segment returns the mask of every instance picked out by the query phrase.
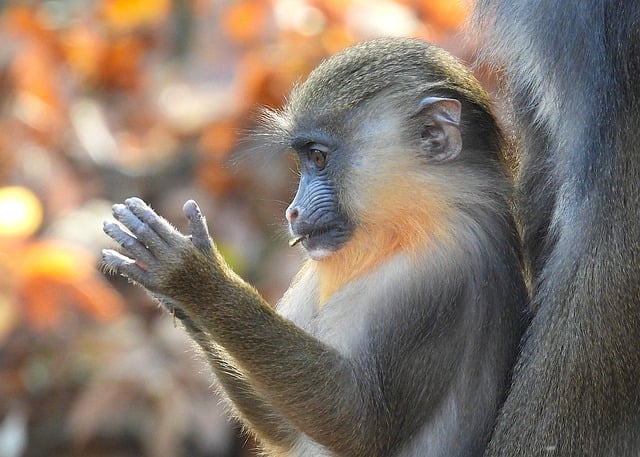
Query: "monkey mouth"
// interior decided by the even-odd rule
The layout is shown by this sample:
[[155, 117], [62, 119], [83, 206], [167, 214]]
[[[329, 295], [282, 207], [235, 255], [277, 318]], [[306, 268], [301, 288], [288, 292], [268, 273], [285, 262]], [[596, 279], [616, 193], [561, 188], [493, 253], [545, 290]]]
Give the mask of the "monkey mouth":
[[339, 225], [332, 224], [319, 227], [310, 230], [303, 233], [293, 233], [288, 242], [289, 246], [293, 247], [299, 244], [305, 249], [312, 259], [317, 259], [325, 257], [329, 254], [338, 250], [348, 239], [351, 232], [347, 227], [343, 227]]
[[308, 237], [308, 235], [302, 235], [298, 236], [295, 236], [289, 239], [288, 243], [290, 247], [293, 247], [300, 243], [302, 240]]
[[321, 238], [325, 238], [329, 239], [332, 238], [332, 234], [337, 231], [338, 226], [330, 225], [326, 225], [320, 227], [314, 228], [310, 228], [302, 233], [292, 233], [292, 236], [289, 240], [289, 246], [292, 247], [298, 244], [302, 243], [302, 246], [306, 248], [309, 241], [319, 240]]

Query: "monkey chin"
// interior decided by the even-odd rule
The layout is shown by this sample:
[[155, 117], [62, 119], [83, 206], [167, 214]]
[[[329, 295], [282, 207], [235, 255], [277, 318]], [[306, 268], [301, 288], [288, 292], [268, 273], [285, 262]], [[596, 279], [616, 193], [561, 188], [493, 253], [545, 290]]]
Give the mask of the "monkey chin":
[[320, 261], [324, 259], [325, 259], [334, 253], [335, 251], [327, 249], [322, 248], [308, 249], [305, 248], [305, 250], [310, 259], [316, 261]]
[[[307, 240], [309, 240], [308, 236], [299, 236], [292, 238], [289, 242], [289, 246], [293, 247], [297, 245], [297, 244], [301, 244], [307, 254], [311, 259], [311, 260], [318, 261], [322, 260], [328, 257], [335, 252], [335, 249], [329, 249], [325, 247], [315, 246]], [[311, 246], [308, 244], [312, 244]]]

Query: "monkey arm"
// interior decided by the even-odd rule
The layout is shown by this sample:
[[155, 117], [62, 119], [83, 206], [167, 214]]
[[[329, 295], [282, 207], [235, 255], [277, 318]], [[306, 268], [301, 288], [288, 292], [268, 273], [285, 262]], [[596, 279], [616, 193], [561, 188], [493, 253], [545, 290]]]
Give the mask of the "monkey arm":
[[[460, 372], [454, 361], [458, 361], [464, 345], [450, 341], [451, 333], [442, 331], [444, 320], [453, 328], [461, 317], [445, 309], [458, 298], [450, 295], [442, 303], [441, 315], [432, 326], [424, 325], [424, 317], [413, 315], [404, 322], [403, 335], [417, 335], [416, 339], [395, 337], [388, 333], [377, 335], [372, 343], [378, 350], [365, 352], [366, 359], [347, 358], [331, 347], [324, 344], [277, 314], [265, 304], [255, 290], [245, 283], [233, 281], [228, 290], [206, 302], [220, 304], [214, 311], [203, 307], [196, 296], [186, 300], [188, 313], [234, 358], [258, 392], [270, 401], [271, 405], [307, 436], [341, 456], [391, 456], [390, 451], [411, 440], [439, 409]], [[191, 295], [195, 282], [179, 293], [185, 296]], [[462, 331], [452, 339], [466, 341], [467, 336]], [[419, 329], [427, 329], [427, 335], [420, 335]]]
[[275, 411], [271, 405], [260, 396], [246, 379], [245, 375], [240, 372], [223, 348], [213, 342], [208, 334], [197, 326], [189, 317], [183, 314], [179, 317], [186, 330], [193, 339], [201, 348], [211, 368], [220, 387], [236, 414], [249, 424], [251, 432], [256, 435], [262, 443], [279, 448], [288, 448], [292, 446], [300, 434], [287, 420]]
[[[251, 425], [251, 430], [263, 442], [276, 447], [290, 447], [300, 433], [287, 421], [272, 408], [255, 390], [233, 363], [223, 349], [212, 341], [210, 336], [186, 315], [177, 301], [157, 293], [152, 293], [153, 297], [161, 303], [163, 307], [180, 320], [191, 337], [201, 348], [223, 392], [231, 402], [235, 412]], [[154, 259], [146, 254], [144, 245], [123, 231], [116, 224], [105, 223], [105, 232], [125, 248], [135, 254], [145, 266], [150, 265]], [[103, 264], [108, 271], [113, 268], [110, 264], [120, 261], [131, 264], [129, 260], [114, 252], [104, 253]], [[164, 230], [173, 230], [167, 222]], [[210, 249], [209, 244], [205, 248]]]
[[[255, 290], [236, 275], [226, 264], [210, 241], [204, 219], [194, 201], [185, 205], [191, 236], [184, 236], [156, 214], [140, 199], [129, 199], [122, 205], [114, 205], [114, 215], [134, 236], [128, 235], [112, 223], [105, 223], [105, 231], [137, 260], [131, 259], [110, 250], [103, 251], [103, 263], [106, 270], [122, 274], [154, 293], [177, 301], [196, 326], [203, 329], [238, 363], [240, 371], [245, 374], [261, 397], [269, 399], [270, 403], [298, 429], [340, 455], [375, 455], [371, 447], [375, 445], [373, 430], [362, 430], [362, 417], [376, 417], [374, 413], [366, 410], [375, 402], [368, 401], [373, 389], [369, 377], [356, 372], [357, 368], [334, 349], [322, 343], [276, 313]], [[224, 368], [212, 354], [219, 369]]]
[[196, 303], [191, 310], [195, 319], [211, 332], [214, 338], [238, 363], [259, 393], [270, 399], [271, 404], [295, 426], [316, 441], [343, 455], [372, 455], [359, 451], [333, 447], [338, 443], [348, 443], [361, 442], [361, 437], [355, 435], [353, 428], [366, 413], [363, 407], [357, 407], [360, 394], [353, 367], [334, 350], [315, 339], [275, 313], [271, 308], [264, 305], [252, 289], [248, 287], [243, 290], [236, 290], [239, 300], [219, 308], [215, 313], [205, 311]]

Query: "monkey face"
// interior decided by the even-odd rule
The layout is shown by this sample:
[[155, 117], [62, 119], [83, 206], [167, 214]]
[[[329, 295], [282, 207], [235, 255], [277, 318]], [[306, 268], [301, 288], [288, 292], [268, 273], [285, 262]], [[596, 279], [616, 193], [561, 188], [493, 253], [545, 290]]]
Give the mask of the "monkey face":
[[[323, 259], [339, 250], [344, 254], [357, 244], [365, 251], [415, 244], [429, 230], [447, 205], [450, 194], [439, 192], [441, 184], [449, 188], [447, 173], [455, 174], [455, 167], [464, 167], [464, 161], [457, 159], [462, 149], [461, 114], [462, 103], [453, 97], [460, 94], [458, 79], [467, 85], [467, 79], [454, 78], [456, 72], [465, 72], [459, 63], [434, 47], [407, 41], [401, 46], [392, 45], [383, 56], [360, 51], [348, 51], [328, 60], [313, 71], [305, 82], [294, 89], [282, 111], [268, 111], [263, 118], [267, 135], [261, 135], [278, 148], [293, 150], [299, 160], [301, 177], [297, 194], [286, 212], [291, 246], [300, 244], [314, 260]], [[442, 72], [428, 63], [435, 60], [446, 62], [451, 71]], [[412, 50], [404, 59], [397, 56], [408, 49]], [[382, 235], [375, 240], [370, 240], [373, 233]]]
[[334, 148], [318, 142], [305, 140], [294, 141], [294, 148], [299, 158], [301, 177], [296, 195], [284, 214], [289, 224], [290, 240], [289, 244], [293, 246], [300, 243], [312, 259], [317, 260], [323, 259], [344, 245], [351, 237], [353, 230], [353, 225], [346, 213], [341, 206], [337, 195], [335, 169], [337, 160]]

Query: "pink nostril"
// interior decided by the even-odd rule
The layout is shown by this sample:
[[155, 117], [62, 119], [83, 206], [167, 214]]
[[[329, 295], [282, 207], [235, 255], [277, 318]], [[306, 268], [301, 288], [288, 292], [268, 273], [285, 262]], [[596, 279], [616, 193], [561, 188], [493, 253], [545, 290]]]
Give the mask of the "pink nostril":
[[285, 216], [288, 222], [293, 222], [299, 215], [299, 213], [297, 209], [289, 207], [286, 211]]

